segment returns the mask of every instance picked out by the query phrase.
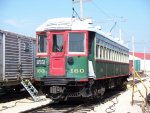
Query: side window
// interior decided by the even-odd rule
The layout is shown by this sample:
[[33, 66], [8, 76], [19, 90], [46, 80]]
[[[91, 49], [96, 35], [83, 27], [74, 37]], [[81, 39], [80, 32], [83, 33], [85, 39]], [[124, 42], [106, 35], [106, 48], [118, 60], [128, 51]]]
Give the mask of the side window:
[[98, 58], [99, 50], [98, 52], [99, 48], [99, 45], [96, 45], [96, 58]]
[[69, 53], [85, 53], [86, 49], [86, 45], [85, 42], [86, 44], [85, 40], [86, 42], [85, 37], [85, 33], [69, 33], [69, 41], [68, 39], [69, 43], [69, 49], [68, 47], [69, 51], [68, 49]]
[[104, 58], [103, 57], [103, 48], [104, 47], [100, 46], [100, 59]]
[[106, 53], [105, 55], [106, 51], [106, 48], [104, 46], [103, 51], [103, 58], [106, 59]]
[[38, 36], [38, 53], [46, 53], [47, 51], [47, 38], [46, 34], [41, 34], [39, 35]]
[[111, 58], [111, 53], [112, 55], [111, 50], [110, 48], [109, 53], [109, 60], [113, 60]]

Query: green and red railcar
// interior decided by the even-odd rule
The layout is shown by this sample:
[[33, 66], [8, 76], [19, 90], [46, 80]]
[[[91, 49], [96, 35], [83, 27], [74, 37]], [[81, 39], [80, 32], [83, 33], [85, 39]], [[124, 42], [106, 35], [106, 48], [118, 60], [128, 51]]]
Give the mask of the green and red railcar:
[[101, 31], [100, 27], [94, 27], [90, 19], [85, 19], [81, 20], [76, 18], [56, 18], [54, 19], [50, 19], [46, 22], [37, 28], [36, 33], [36, 69], [35, 80], [40, 82], [42, 87], [42, 91], [50, 98], [54, 100], [59, 100], [71, 98], [82, 97], [89, 97], [94, 98], [102, 96], [107, 89], [115, 87], [122, 87], [125, 83], [129, 74], [129, 64], [128, 55], [129, 49], [122, 44], [121, 41], [115, 41], [112, 37], [107, 35]]

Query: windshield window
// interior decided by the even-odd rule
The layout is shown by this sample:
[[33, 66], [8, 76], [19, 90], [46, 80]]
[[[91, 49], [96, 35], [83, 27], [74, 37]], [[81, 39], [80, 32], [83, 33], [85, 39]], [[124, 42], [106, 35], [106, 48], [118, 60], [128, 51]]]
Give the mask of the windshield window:
[[38, 53], [46, 53], [47, 49], [47, 43], [46, 34], [41, 34], [39, 35], [38, 36]]
[[73, 53], [77, 52], [78, 53], [85, 52], [85, 33], [69, 33], [69, 52], [73, 52]]
[[53, 52], [62, 52], [63, 50], [63, 35], [61, 34], [54, 34], [53, 37]]

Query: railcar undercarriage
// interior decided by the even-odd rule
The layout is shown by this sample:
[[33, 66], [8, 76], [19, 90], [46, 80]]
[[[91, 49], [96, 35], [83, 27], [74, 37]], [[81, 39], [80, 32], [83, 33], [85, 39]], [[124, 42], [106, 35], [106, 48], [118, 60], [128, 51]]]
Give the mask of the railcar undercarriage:
[[[42, 89], [45, 94], [46, 94], [47, 98], [50, 98], [55, 101], [66, 100], [70, 99], [81, 98], [86, 99], [84, 98], [93, 99], [102, 98], [105, 93], [105, 91], [109, 89], [116, 88], [125, 89], [127, 78], [128, 77], [124, 77], [120, 78], [115, 78], [99, 80], [89, 79], [89, 81], [87, 82], [74, 82], [70, 80], [69, 82], [64, 82], [64, 80], [62, 85], [60, 81], [54, 84], [48, 83], [47, 79], [45, 83], [43, 80], [42, 85]], [[59, 85], [57, 84], [59, 83]]]

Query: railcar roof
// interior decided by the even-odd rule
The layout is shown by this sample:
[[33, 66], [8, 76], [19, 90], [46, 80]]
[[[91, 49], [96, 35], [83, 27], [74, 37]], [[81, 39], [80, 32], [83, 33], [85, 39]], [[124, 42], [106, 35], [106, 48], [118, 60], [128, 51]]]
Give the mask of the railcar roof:
[[86, 19], [70, 18], [52, 18], [54, 19], [50, 19], [45, 22], [36, 29], [36, 32], [50, 31], [55, 30], [83, 30], [92, 31], [97, 33], [111, 40], [120, 44], [121, 45], [126, 47], [127, 48], [125, 45], [124, 43], [123, 45], [123, 41], [118, 41], [116, 40], [111, 36], [107, 34], [102, 31], [100, 26], [94, 26], [92, 20], [93, 19]]
[[48, 20], [36, 29], [36, 31], [40, 31], [53, 30], [93, 30], [93, 26], [91, 24], [92, 20], [91, 22], [91, 19], [83, 19], [81, 20], [77, 18], [52, 18], [54, 19], [50, 19]]

